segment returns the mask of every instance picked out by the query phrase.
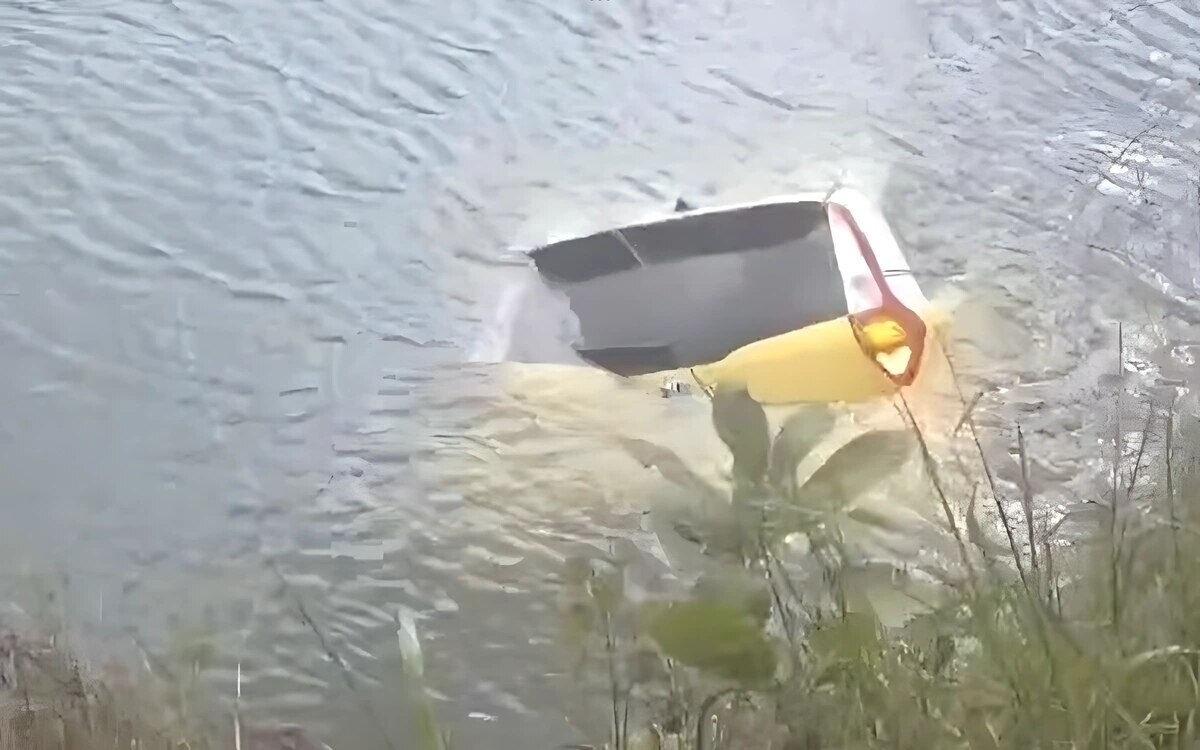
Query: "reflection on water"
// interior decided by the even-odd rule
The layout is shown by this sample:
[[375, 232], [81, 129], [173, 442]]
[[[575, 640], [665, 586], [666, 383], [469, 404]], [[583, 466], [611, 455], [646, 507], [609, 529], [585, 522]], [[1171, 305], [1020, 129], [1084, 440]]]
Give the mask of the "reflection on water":
[[[295, 611], [301, 599], [364, 692], [379, 699], [400, 610], [416, 614], [441, 712], [463, 747], [551, 746], [574, 739], [565, 668], [556, 655], [556, 579], [564, 560], [618, 539], [688, 570], [689, 534], [645, 511], [704, 495], [678, 467], [720, 485], [727, 462], [700, 403], [590, 374], [463, 363], [489, 332], [515, 247], [667, 211], [680, 194], [698, 206], [847, 182], [878, 196], [929, 295], [959, 295], [953, 351], [967, 389], [986, 391], [976, 409], [988, 449], [1003, 457], [1018, 418], [1035, 448], [1032, 471], [1041, 503], [1067, 504], [1088, 496], [1109, 424], [1093, 406], [1115, 364], [1115, 320], [1127, 320], [1126, 355], [1144, 363], [1141, 378], [1179, 378], [1195, 346], [1197, 246], [1195, 195], [1200, 12], [1184, 1], [1015, 0], [1011, 2], [589, 3], [340, 0], [325, 4], [119, 0], [103, 4], [11, 3], [0, 9], [0, 334], [5, 558], [70, 572], [74, 622], [116, 644], [134, 634], [152, 652], [183, 626], [211, 633], [219, 658], [208, 678], [226, 696], [241, 660], [249, 713], [301, 720], [338, 735], [343, 748], [379, 746], [360, 704]], [[267, 561], [284, 573], [292, 593], [284, 596]], [[862, 531], [864, 553], [888, 543]], [[653, 446], [680, 460], [647, 460]]]

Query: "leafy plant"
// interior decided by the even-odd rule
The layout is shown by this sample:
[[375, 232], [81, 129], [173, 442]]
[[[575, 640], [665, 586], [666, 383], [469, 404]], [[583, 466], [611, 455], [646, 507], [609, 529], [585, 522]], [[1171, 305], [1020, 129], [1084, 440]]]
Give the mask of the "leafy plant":
[[[829, 581], [838, 578], [840, 552], [836, 517], [916, 454], [912, 436], [901, 430], [865, 433], [844, 444], [802, 482], [798, 472], [837, 423], [833, 410], [817, 406], [792, 412], [773, 436], [764, 409], [744, 392], [719, 390], [712, 394], [712, 423], [733, 457], [732, 486], [727, 505], [735, 519], [733, 545], [706, 540], [706, 551], [733, 550], [738, 566], [702, 576], [688, 597], [635, 603], [625, 597], [622, 568], [610, 558], [572, 562], [565, 577], [572, 591], [566, 611], [574, 642], [592, 645], [610, 679], [610, 745], [620, 750], [631, 742], [628, 724], [631, 696], [644, 684], [660, 677], [668, 681], [667, 716], [662, 722], [679, 740], [699, 744], [714, 732], [710, 716], [747, 700], [756, 705], [778, 699], [796, 666], [798, 640], [814, 633], [819, 642], [829, 641], [858, 621], [841, 602], [830, 611], [802, 611], [800, 594], [775, 550], [792, 531], [805, 534]], [[640, 441], [630, 441], [626, 448], [657, 466], [664, 476], [704, 497], [720, 497], [720, 489], [708, 486], [670, 454]], [[658, 669], [633, 669], [630, 664], [646, 665], [649, 655], [657, 658]]]
[[648, 608], [646, 630], [666, 657], [684, 665], [697, 668], [716, 676], [747, 686], [766, 684], [773, 677], [776, 664], [775, 648], [762, 631], [762, 624], [744, 609], [725, 602], [695, 600], [668, 603]]
[[[836, 420], [827, 408], [803, 409], [791, 415], [772, 438], [763, 409], [742, 393], [713, 393], [713, 424], [734, 458], [729, 506], [738, 518], [738, 573], [703, 577], [688, 596], [636, 606], [639, 638], [652, 644], [673, 684], [688, 682], [684, 726], [674, 739], [696, 748], [986, 748], [1197, 748], [1200, 700], [1200, 596], [1200, 453], [1200, 421], [1189, 420], [1182, 431], [1172, 407], [1145, 404], [1132, 445], [1118, 428], [1111, 493], [1097, 503], [1089, 533], [1063, 545], [1049, 519], [1039, 515], [1030, 474], [1030, 446], [1023, 431], [1016, 430], [1017, 494], [1011, 499], [993, 494], [1010, 546], [980, 551], [987, 564], [954, 584], [899, 626], [885, 627], [868, 602], [851, 606], [846, 579], [853, 571], [838, 529], [839, 520], [869, 518], [872, 512], [855, 505], [919, 455], [930, 475], [937, 473], [922, 435], [913, 430], [867, 432], [850, 440], [803, 477], [800, 467], [808, 465]], [[797, 531], [809, 538], [808, 577], [817, 569], [824, 591], [814, 595], [781, 560], [784, 541]], [[962, 549], [983, 539], [968, 517], [968, 540], [953, 534]], [[941, 505], [947, 504], [940, 476], [928, 483]], [[998, 564], [1008, 552], [1014, 569]], [[976, 434], [969, 412], [963, 422]], [[1019, 512], [1004, 512], [1009, 499]]]

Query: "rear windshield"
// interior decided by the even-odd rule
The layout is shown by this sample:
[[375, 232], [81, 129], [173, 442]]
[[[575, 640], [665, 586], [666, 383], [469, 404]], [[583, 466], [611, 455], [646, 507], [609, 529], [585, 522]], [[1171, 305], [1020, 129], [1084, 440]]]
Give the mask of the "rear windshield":
[[[847, 306], [824, 206], [814, 201], [764, 205], [691, 215], [616, 230], [548, 246], [533, 253], [539, 271], [566, 291], [583, 337], [576, 348], [597, 363], [626, 375], [703, 364], [719, 359], [745, 344], [847, 314]], [[646, 363], [639, 364], [638, 350], [646, 351]]]
[[833, 247], [824, 206], [817, 202], [804, 202], [766, 204], [722, 211], [689, 215], [602, 232], [541, 247], [531, 253], [540, 273], [554, 281], [573, 283], [646, 264], [661, 263], [693, 257], [773, 248], [805, 241], [822, 243], [831, 254]]

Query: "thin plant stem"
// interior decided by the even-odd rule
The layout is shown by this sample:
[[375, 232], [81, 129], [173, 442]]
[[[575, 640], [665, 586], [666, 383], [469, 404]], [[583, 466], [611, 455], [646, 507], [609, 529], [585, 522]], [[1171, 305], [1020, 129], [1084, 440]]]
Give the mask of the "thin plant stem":
[[1166, 475], [1165, 479], [1168, 508], [1168, 515], [1172, 531], [1173, 553], [1173, 571], [1178, 572], [1179, 553], [1177, 529], [1178, 521], [1175, 505], [1175, 492], [1173, 474], [1173, 463], [1174, 407], [1174, 401], [1168, 409], [1165, 439], [1165, 455]]
[[1119, 482], [1119, 473], [1123, 450], [1123, 436], [1121, 428], [1121, 393], [1123, 389], [1124, 362], [1123, 351], [1123, 323], [1118, 322], [1118, 382], [1115, 397], [1114, 438], [1114, 449], [1109, 526], [1109, 533], [1111, 549], [1110, 560], [1110, 614], [1114, 631], [1119, 636], [1120, 628], [1119, 575], [1120, 555], [1121, 551], [1117, 533]]
[[1115, 518], [1118, 488], [1119, 484], [1118, 479], [1121, 460], [1123, 452], [1123, 437], [1121, 429], [1121, 392], [1123, 388], [1124, 363], [1123, 356], [1123, 325], [1118, 323], [1118, 383], [1115, 395], [1114, 430], [1114, 460], [1112, 470], [1112, 509], [1115, 525]]
[[612, 633], [611, 614], [605, 611], [605, 638], [607, 661], [610, 683], [614, 746], [615, 750], [623, 750], [619, 705], [620, 700], [615, 661], [615, 645]]
[[631, 684], [626, 690], [623, 699], [624, 702], [622, 710], [622, 736], [626, 745], [628, 742], [628, 732], [630, 708], [633, 687]]
[[773, 556], [766, 543], [764, 534], [760, 533], [759, 543], [761, 556], [768, 585], [781, 623], [793, 654], [797, 653], [797, 644], [795, 638], [795, 630], [787, 609], [784, 604], [775, 579], [774, 567], [772, 563]]
[[1019, 423], [1017, 427], [1018, 445], [1018, 453], [1022, 483], [1022, 505], [1025, 517], [1030, 550], [1030, 570], [1034, 580], [1034, 587], [1041, 590], [1033, 514], [1033, 504], [1032, 487], [1030, 479], [1028, 458], [1023, 431]]
[[[1175, 581], [1179, 589], [1177, 602], [1187, 602], [1187, 582], [1180, 569], [1179, 522], [1175, 504], [1173, 453], [1175, 403], [1173, 399], [1168, 409], [1165, 441], [1166, 491], [1172, 550], [1171, 580]], [[1186, 635], [1186, 625], [1182, 624], [1189, 613], [1185, 612], [1177, 612], [1181, 625], [1181, 637]]]
[[[1124, 496], [1128, 502], [1132, 503], [1137, 480], [1144, 465], [1146, 449], [1155, 415], [1152, 405], [1148, 411], [1146, 421], [1143, 428], [1134, 465], [1129, 474], [1129, 479]], [[1124, 547], [1129, 523], [1127, 519], [1122, 519], [1119, 525], [1118, 543], [1122, 558], [1122, 580], [1128, 581], [1132, 575], [1132, 568], [1136, 559], [1135, 548], [1138, 541], [1136, 535], [1127, 551]]]
[[1054, 565], [1051, 542], [1047, 532], [1042, 540], [1046, 572], [1046, 598], [1048, 610], [1053, 613], [1057, 610], [1061, 617], [1061, 603], [1058, 599], [1058, 580]]
[[968, 405], [952, 358], [943, 346], [942, 351], [951, 373], [951, 378], [964, 409], [963, 422], [969, 427], [973, 442], [977, 450], [992, 497], [1005, 530], [1006, 535], [1022, 585], [1028, 590], [1029, 584], [1014, 533], [1005, 508], [996, 486], [994, 477], [984, 451], [972, 413], [975, 405], [979, 399], [979, 395]]
[[240, 719], [240, 705], [242, 682], [242, 676], [241, 665], [240, 661], [237, 665], [236, 694], [235, 692], [234, 715], [235, 743], [235, 750], [242, 750], [242, 733]]
[[1143, 428], [1142, 438], [1139, 444], [1139, 448], [1135, 458], [1135, 464], [1131, 471], [1128, 485], [1127, 486], [1127, 496], [1131, 498], [1139, 474], [1144, 465], [1145, 451], [1147, 444], [1147, 440], [1154, 422], [1155, 412], [1152, 405], [1149, 407], [1146, 422]]
[[923, 460], [960, 553], [964, 565], [967, 571], [972, 590], [977, 590], [977, 585], [974, 567], [971, 562], [968, 550], [947, 496], [942, 486], [939, 473], [936, 464], [923, 433], [907, 400], [902, 392], [898, 396], [903, 406], [907, 418], [913, 429], [922, 453]]

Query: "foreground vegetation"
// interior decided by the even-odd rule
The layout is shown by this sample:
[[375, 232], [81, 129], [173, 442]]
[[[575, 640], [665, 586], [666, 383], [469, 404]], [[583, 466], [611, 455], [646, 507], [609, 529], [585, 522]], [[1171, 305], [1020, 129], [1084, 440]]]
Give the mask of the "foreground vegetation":
[[326, 747], [297, 727], [243, 727], [231, 721], [218, 724], [207, 722], [189, 710], [190, 687], [185, 679], [169, 684], [122, 670], [109, 669], [99, 673], [85, 669], [61, 640], [61, 633], [42, 633], [34, 640], [10, 631], [0, 635], [0, 750], [213, 750], [236, 747], [240, 750], [322, 750]]
[[[1038, 511], [1025, 437], [1014, 430], [1018, 487], [1005, 496], [987, 463], [969, 498], [952, 498], [954, 484], [911, 417], [905, 429], [862, 432], [811, 468], [834, 418], [827, 408], [800, 409], [773, 431], [763, 410], [743, 393], [715, 393], [713, 425], [733, 456], [731, 489], [723, 492], [724, 515], [689, 535], [715, 562], [680, 596], [639, 593], [618, 554], [571, 560], [563, 577], [569, 641], [605, 683], [604, 721], [608, 750], [813, 750], [829, 748], [972, 748], [1200, 748], [1200, 424], [1177, 414], [1172, 403], [1140, 402], [1115, 422], [1111, 480], [1086, 507], [1090, 525], [1064, 536], [1061, 520]], [[239, 747], [243, 750], [309, 750], [323, 747], [294, 728], [234, 731], [234, 716], [206, 727], [189, 715], [187, 690], [149, 686], [124, 674], [87, 674], [53, 633], [34, 641], [0, 632], [0, 750]], [[864, 563], [850, 556], [840, 525], [859, 495], [889, 487], [889, 472], [915, 463], [942, 521], [947, 553], [932, 578], [900, 619], [878, 610], [850, 581]], [[411, 746], [423, 750], [453, 748], [423, 687], [407, 698], [417, 718]], [[423, 672], [415, 632], [401, 628], [405, 669], [417, 684]], [[981, 537], [976, 507], [990, 504], [1000, 521], [999, 546]], [[896, 568], [891, 576], [912, 583], [912, 571]], [[969, 414], [963, 417], [964, 435], [975, 432]], [[860, 468], [864, 458], [873, 461], [874, 474]]]
[[[702, 577], [686, 598], [646, 601], [627, 594], [622, 566], [599, 557], [567, 577], [576, 588], [570, 609], [573, 630], [591, 649], [610, 682], [609, 748], [774, 748], [798, 750], [825, 748], [1200, 748], [1200, 469], [1192, 420], [1181, 426], [1172, 405], [1138, 404], [1136, 431], [1128, 437], [1117, 422], [1113, 474], [1104, 495], [1088, 503], [1091, 526], [1068, 541], [1036, 508], [1024, 438], [1017, 430], [1018, 498], [1003, 498], [986, 463], [984, 488], [1003, 522], [1003, 548], [980, 549], [951, 507], [939, 465], [914, 423], [904, 433], [924, 470], [957, 554], [947, 562], [939, 595], [922, 600], [915, 615], [891, 627], [844, 583], [849, 568], [833, 508], [844, 508], [864, 483], [852, 480], [854, 456], [878, 453], [896, 434], [867, 433], [851, 441], [798, 486], [795, 468], [816, 445], [828, 415], [816, 408], [792, 416], [772, 440], [763, 410], [743, 394], [715, 394], [714, 426], [732, 452], [736, 544], [706, 551], [730, 559], [729, 572]], [[808, 542], [801, 556], [794, 553], [797, 536]]]
[[197, 750], [220, 746], [204, 742], [193, 727], [186, 727], [182, 715], [169, 710], [172, 702], [160, 695], [151, 702], [144, 683], [136, 685], [124, 674], [108, 673], [102, 681], [87, 673], [64, 646], [59, 632], [41, 633], [36, 638], [9, 631], [0, 636], [0, 750], [91, 750], [95, 748], [175, 748], [178, 743]]

